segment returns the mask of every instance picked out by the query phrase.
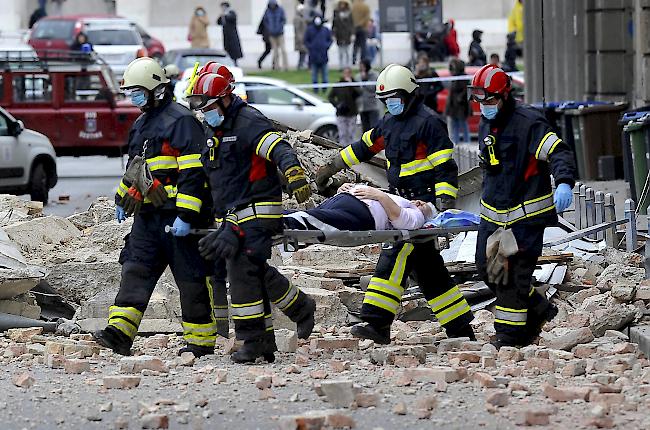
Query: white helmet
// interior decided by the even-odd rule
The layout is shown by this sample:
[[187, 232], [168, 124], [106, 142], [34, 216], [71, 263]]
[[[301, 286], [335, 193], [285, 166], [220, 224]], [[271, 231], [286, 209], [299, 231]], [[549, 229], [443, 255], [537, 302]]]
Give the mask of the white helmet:
[[126, 69], [123, 78], [121, 89], [128, 89], [136, 87], [141, 87], [151, 91], [160, 85], [169, 83], [169, 79], [168, 79], [159, 63], [154, 59], [147, 57], [142, 57], [136, 59], [129, 64]]
[[177, 65], [172, 63], [165, 66], [163, 70], [164, 70], [165, 75], [168, 79], [174, 76], [179, 76], [180, 74], [180, 70]]
[[396, 64], [390, 64], [378, 75], [376, 86], [376, 96], [381, 99], [395, 96], [399, 90], [405, 91], [407, 93], [411, 93], [419, 86], [416, 82], [414, 74], [406, 67]]

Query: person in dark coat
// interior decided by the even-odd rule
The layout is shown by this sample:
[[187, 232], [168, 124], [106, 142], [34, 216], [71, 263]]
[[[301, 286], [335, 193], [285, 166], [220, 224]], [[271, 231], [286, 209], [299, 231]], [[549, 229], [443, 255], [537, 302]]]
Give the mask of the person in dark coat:
[[[461, 141], [460, 136], [462, 131], [462, 141], [469, 144], [469, 126], [467, 120], [471, 113], [470, 104], [467, 93], [467, 87], [470, 81], [460, 80], [452, 81], [449, 92], [445, 108], [445, 115], [449, 118], [448, 123], [451, 129], [451, 139], [455, 145]], [[449, 68], [451, 76], [461, 76], [465, 75], [465, 64], [461, 59], [454, 58], [450, 61]]]
[[[262, 64], [265, 58], [271, 53], [272, 47], [268, 31], [265, 25], [265, 21], [263, 17], [258, 25], [257, 34], [262, 36], [262, 39], [265, 45], [265, 49], [258, 59], [257, 63], [259, 69], [262, 69]], [[273, 67], [275, 70], [275, 63]]]
[[228, 2], [222, 2], [221, 5], [223, 13], [217, 20], [217, 24], [223, 26], [223, 37], [224, 49], [233, 60], [236, 67], [237, 64], [237, 60], [243, 57], [240, 41], [237, 29], [237, 15]]
[[507, 42], [505, 54], [505, 60], [503, 64], [502, 69], [507, 72], [513, 72], [518, 70], [516, 63], [518, 46], [515, 40], [516, 36], [515, 32], [507, 34]]
[[46, 0], [39, 0], [39, 7], [35, 9], [33, 13], [31, 15], [29, 21], [29, 29], [30, 29], [41, 19], [47, 16], [47, 13], [45, 7]]
[[[425, 82], [420, 84], [420, 93], [424, 99], [424, 104], [431, 109], [439, 113], [437, 98], [438, 93], [444, 89], [440, 82]], [[414, 74], [417, 79], [438, 78], [439, 76], [435, 70], [431, 69], [429, 57], [425, 54], [420, 54], [418, 58]]]
[[[321, 83], [328, 83], [328, 50], [332, 43], [332, 38], [331, 31], [324, 25], [320, 16], [316, 16], [313, 20], [313, 22], [309, 24], [305, 33], [304, 42], [309, 54], [309, 62], [312, 74], [312, 83], [318, 84], [318, 75], [321, 74]], [[314, 88], [314, 92], [318, 94], [318, 88]]]
[[[339, 134], [339, 142], [341, 146], [346, 146], [354, 143], [356, 127], [356, 117], [358, 113], [357, 101], [361, 94], [359, 87], [353, 87], [338, 87], [332, 88], [328, 97], [329, 102], [336, 108], [337, 127]], [[352, 71], [349, 67], [343, 68], [342, 76], [340, 80], [341, 83], [349, 83], [353, 82]]]
[[340, 0], [337, 7], [333, 12], [332, 31], [338, 47], [339, 59], [339, 65], [342, 69], [350, 66], [351, 64], [350, 50], [354, 29], [354, 25], [350, 8], [350, 4], [348, 0]]
[[487, 64], [487, 58], [485, 53], [481, 45], [481, 39], [483, 32], [479, 30], [474, 30], [472, 34], [473, 41], [470, 44], [468, 56], [469, 60], [468, 65], [473, 66], [482, 66]]
[[75, 39], [70, 48], [71, 51], [81, 52], [85, 53], [89, 53], [93, 51], [93, 46], [89, 41], [87, 36], [84, 32], [80, 32], [76, 35]]

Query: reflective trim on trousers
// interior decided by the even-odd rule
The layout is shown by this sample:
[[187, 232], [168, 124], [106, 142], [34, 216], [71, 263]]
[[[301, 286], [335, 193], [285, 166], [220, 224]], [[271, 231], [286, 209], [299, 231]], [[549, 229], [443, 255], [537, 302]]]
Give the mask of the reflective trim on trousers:
[[232, 316], [233, 320], [238, 319], [240, 320], [245, 319], [249, 319], [258, 318], [264, 316], [264, 311], [263, 300], [258, 301], [249, 303], [242, 304], [238, 304], [232, 303], [231, 308]]
[[289, 281], [289, 286], [287, 290], [283, 296], [277, 300], [272, 303], [277, 306], [281, 311], [284, 311], [290, 307], [297, 299], [299, 295], [299, 290]]
[[400, 307], [400, 302], [383, 295], [370, 291], [366, 291], [363, 303], [373, 305], [383, 309], [395, 315]]
[[495, 323], [499, 323], [508, 325], [521, 326], [525, 325], [527, 320], [527, 309], [516, 309], [508, 308], [500, 306], [495, 306]]
[[435, 191], [436, 195], [446, 195], [450, 196], [454, 198], [457, 198], [458, 190], [458, 188], [449, 183], [445, 182], [435, 183]]

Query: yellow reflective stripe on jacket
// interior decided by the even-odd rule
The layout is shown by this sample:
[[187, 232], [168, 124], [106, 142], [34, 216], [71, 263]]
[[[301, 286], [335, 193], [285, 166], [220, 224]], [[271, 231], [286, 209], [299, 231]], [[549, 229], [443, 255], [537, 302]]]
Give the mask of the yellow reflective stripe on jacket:
[[525, 325], [527, 321], [527, 309], [515, 309], [499, 306], [495, 306], [495, 323], [499, 323], [508, 325], [521, 326]]
[[177, 161], [179, 170], [194, 168], [199, 168], [203, 167], [202, 163], [200, 159], [202, 154], [188, 154], [190, 155], [178, 156]]
[[555, 148], [562, 140], [553, 132], [549, 132], [542, 138], [534, 156], [538, 159], [542, 161], [547, 161], [549, 156], [550, 156]]
[[273, 131], [267, 133], [260, 139], [256, 148], [256, 154], [270, 161], [271, 161], [270, 156], [275, 146], [282, 140], [282, 136], [277, 132]]
[[371, 134], [374, 129], [371, 129], [362, 134], [362, 140], [366, 145], [368, 147], [372, 147], [374, 143], [372, 142], [371, 138]]
[[[164, 187], [167, 193], [168, 198], [176, 198], [178, 191], [177, 192], [177, 187], [174, 185], [166, 185]], [[145, 197], [143, 202], [146, 203], [151, 203], [151, 200], [147, 197]]]
[[523, 219], [527, 219], [552, 210], [555, 208], [553, 200], [553, 194], [551, 193], [540, 197], [525, 201], [523, 205], [519, 205], [509, 209], [499, 210], [489, 205], [483, 200], [481, 200], [481, 209], [480, 214], [481, 218], [498, 225], [505, 226], [512, 224]]
[[117, 193], [120, 197], [124, 197], [128, 191], [128, 187], [124, 184], [123, 180], [121, 180], [118, 186]]
[[434, 167], [427, 158], [412, 161], [401, 165], [399, 176], [402, 177], [410, 176], [421, 172], [429, 170], [433, 170]]
[[352, 167], [354, 165], [360, 164], [360, 162], [357, 157], [353, 150], [352, 146], [348, 146], [339, 152], [343, 160], [348, 167]]
[[437, 151], [427, 156], [427, 158], [434, 168], [452, 159], [453, 153], [453, 149], [445, 149], [443, 150]]
[[456, 198], [458, 193], [458, 188], [449, 183], [445, 182], [435, 183], [435, 191], [436, 195], [447, 195]]
[[185, 194], [179, 192], [176, 197], [176, 207], [181, 208], [188, 209], [196, 212], [200, 212], [202, 204], [202, 200], [193, 196]]
[[148, 166], [151, 171], [166, 169], [176, 169], [180, 166], [178, 166], [177, 158], [174, 156], [159, 156], [157, 157], [153, 157], [146, 160]]

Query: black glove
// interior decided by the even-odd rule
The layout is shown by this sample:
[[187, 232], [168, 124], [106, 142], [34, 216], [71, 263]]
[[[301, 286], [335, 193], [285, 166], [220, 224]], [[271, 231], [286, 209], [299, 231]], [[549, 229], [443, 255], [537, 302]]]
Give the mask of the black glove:
[[346, 166], [340, 154], [336, 154], [327, 164], [318, 169], [315, 179], [315, 182], [319, 189], [325, 187], [328, 181], [332, 176], [345, 168]]
[[285, 172], [285, 176], [288, 183], [288, 190], [295, 198], [298, 203], [303, 203], [312, 195], [311, 189], [307, 181], [304, 170], [299, 166], [295, 166], [290, 168]]
[[244, 232], [236, 223], [226, 220], [220, 229], [207, 235], [199, 241], [199, 251], [201, 256], [207, 260], [228, 259], [233, 258], [238, 252], [244, 237]]

